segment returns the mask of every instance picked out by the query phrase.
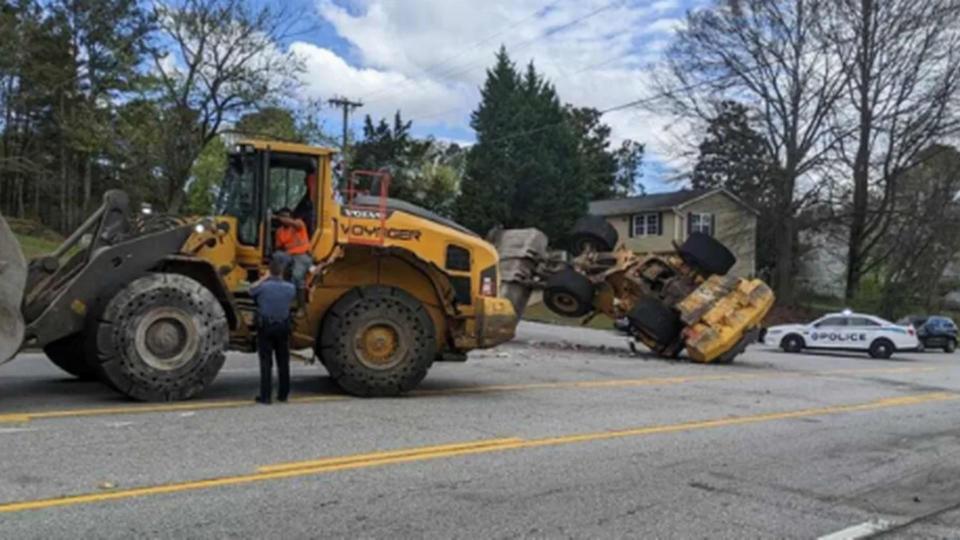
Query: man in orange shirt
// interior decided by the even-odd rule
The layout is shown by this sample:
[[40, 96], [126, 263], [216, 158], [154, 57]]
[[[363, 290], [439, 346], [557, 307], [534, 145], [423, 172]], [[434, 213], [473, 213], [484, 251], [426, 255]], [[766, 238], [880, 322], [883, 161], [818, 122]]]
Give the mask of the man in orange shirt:
[[303, 292], [305, 288], [304, 279], [313, 262], [310, 253], [310, 240], [307, 227], [303, 220], [294, 218], [289, 208], [283, 208], [276, 213], [275, 218], [279, 225], [276, 230], [275, 251], [284, 253], [289, 257], [292, 264], [291, 273], [291, 278], [298, 291], [298, 298], [302, 301], [304, 297]]

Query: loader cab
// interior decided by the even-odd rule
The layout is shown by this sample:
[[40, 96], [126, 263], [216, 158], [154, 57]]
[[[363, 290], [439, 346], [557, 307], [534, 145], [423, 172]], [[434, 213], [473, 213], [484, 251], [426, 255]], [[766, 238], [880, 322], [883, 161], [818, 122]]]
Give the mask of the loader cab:
[[272, 254], [276, 228], [273, 218], [279, 210], [286, 208], [293, 210], [293, 216], [306, 222], [313, 246], [322, 235], [323, 226], [322, 219], [332, 212], [331, 161], [333, 150], [303, 145], [270, 141], [242, 141], [230, 151], [223, 184], [218, 199], [217, 214], [236, 221], [237, 262], [252, 274], [263, 268]]

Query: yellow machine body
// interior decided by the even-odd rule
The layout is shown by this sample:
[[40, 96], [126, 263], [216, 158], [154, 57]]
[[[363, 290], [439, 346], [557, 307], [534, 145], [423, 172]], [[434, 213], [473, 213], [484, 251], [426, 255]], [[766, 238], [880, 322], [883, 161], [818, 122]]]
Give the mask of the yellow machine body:
[[[463, 352], [497, 345], [513, 338], [518, 318], [508, 300], [499, 297], [498, 254], [492, 245], [458, 225], [405, 211], [410, 205], [397, 208], [371, 195], [360, 205], [347, 202], [344, 186], [335, 185], [332, 162], [333, 150], [289, 143], [255, 140], [239, 142], [239, 155], [261, 157], [257, 166], [264, 170], [263, 191], [270, 194], [269, 182], [282, 175], [269, 168], [274, 159], [315, 163], [316, 186], [311, 199], [317, 216], [308, 251], [314, 266], [307, 279], [307, 303], [295, 319], [292, 346], [299, 349], [312, 347], [327, 310], [342, 296], [355, 287], [374, 285], [394, 286], [407, 292], [423, 303], [435, 325], [439, 351]], [[210, 263], [224, 282], [233, 302], [268, 266], [271, 253], [271, 222], [262, 216], [256, 223], [255, 243], [241, 237], [244, 216], [222, 215], [207, 219], [187, 241], [182, 253]], [[233, 329], [235, 342], [245, 340], [252, 325], [253, 310], [239, 310], [241, 323]]]

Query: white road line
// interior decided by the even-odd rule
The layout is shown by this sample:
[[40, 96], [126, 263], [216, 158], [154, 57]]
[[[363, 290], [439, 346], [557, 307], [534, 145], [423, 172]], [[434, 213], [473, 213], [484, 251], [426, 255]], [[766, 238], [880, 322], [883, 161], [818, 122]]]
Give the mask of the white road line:
[[37, 431], [38, 428], [0, 428], [0, 434], [11, 434], [15, 433], [28, 432]]
[[871, 520], [818, 538], [818, 540], [856, 540], [866, 538], [875, 534], [886, 530], [896, 525], [894, 521], [881, 520]]

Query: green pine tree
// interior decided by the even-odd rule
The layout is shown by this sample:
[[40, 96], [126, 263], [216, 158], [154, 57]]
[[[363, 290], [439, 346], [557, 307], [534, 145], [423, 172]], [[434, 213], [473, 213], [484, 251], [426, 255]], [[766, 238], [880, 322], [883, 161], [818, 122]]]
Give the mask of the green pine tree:
[[487, 79], [481, 91], [481, 103], [472, 115], [471, 124], [476, 133], [477, 143], [470, 149], [457, 210], [459, 221], [481, 234], [498, 224], [507, 227], [538, 227], [554, 238], [562, 238], [575, 220], [585, 212], [591, 192], [578, 152], [578, 136], [553, 86], [539, 75], [532, 63], [520, 74], [502, 47], [497, 55], [495, 66], [487, 71]]
[[483, 233], [496, 224], [507, 225], [513, 222], [512, 210], [516, 184], [513, 176], [515, 156], [514, 139], [504, 139], [504, 136], [518, 131], [521, 125], [517, 117], [520, 101], [518, 94], [520, 83], [519, 74], [502, 46], [496, 57], [496, 65], [487, 71], [487, 78], [481, 91], [481, 102], [471, 116], [471, 126], [476, 133], [477, 143], [468, 151], [465, 175], [461, 185], [461, 193], [457, 207], [458, 220], [470, 229]]

